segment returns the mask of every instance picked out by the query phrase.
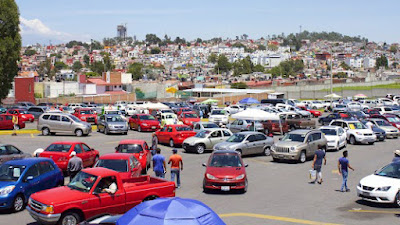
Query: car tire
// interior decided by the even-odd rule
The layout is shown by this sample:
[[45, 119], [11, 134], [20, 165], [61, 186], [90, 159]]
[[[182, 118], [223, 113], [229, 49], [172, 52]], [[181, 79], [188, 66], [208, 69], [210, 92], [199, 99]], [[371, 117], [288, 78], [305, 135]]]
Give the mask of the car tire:
[[83, 131], [81, 129], [77, 129], [76, 131], [75, 129], [75, 134], [78, 138], [79, 137], [83, 136]]
[[205, 152], [205, 148], [204, 144], [197, 144], [196, 147], [196, 153], [199, 154], [203, 154]]
[[19, 212], [23, 210], [25, 206], [25, 203], [24, 198], [22, 194], [18, 194], [14, 199], [13, 201], [13, 205], [12, 207], [14, 208], [12, 208], [14, 212]]
[[108, 128], [104, 128], [104, 134], [107, 135], [109, 134]]
[[280, 159], [276, 158], [273, 157], [273, 161], [276, 162], [280, 162]]
[[350, 136], [349, 142], [351, 145], [355, 145], [357, 143], [355, 137], [354, 136]]
[[374, 145], [375, 142], [370, 142], [367, 144], [371, 145]]
[[247, 192], [248, 186], [248, 182], [246, 178], [245, 183], [245, 187], [246, 188], [242, 189], [242, 192], [243, 194]]
[[307, 159], [305, 151], [303, 151], [300, 153], [299, 162], [301, 163], [305, 163]]
[[69, 211], [71, 212], [67, 212], [62, 215], [60, 220], [59, 221], [59, 225], [70, 224], [79, 224], [81, 222], [81, 218], [77, 213], [73, 212]]
[[50, 134], [50, 132], [49, 128], [45, 127], [47, 128], [43, 128], [42, 131], [42, 135], [45, 136], [51, 135]]
[[138, 127], [138, 132], [142, 132], [142, 129], [140, 125]]
[[266, 156], [270, 156], [271, 154], [271, 148], [268, 146], [264, 148], [263, 155]]
[[170, 147], [175, 147], [175, 143], [174, 143], [173, 139], [170, 139], [169, 144]]
[[400, 207], [400, 191], [398, 192], [397, 193], [395, 197], [394, 204], [398, 207]]

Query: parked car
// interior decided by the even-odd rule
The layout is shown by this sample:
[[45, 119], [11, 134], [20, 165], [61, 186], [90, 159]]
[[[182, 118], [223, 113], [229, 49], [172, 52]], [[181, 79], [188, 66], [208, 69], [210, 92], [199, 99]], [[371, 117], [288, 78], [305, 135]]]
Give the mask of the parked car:
[[117, 154], [118, 153], [127, 153], [134, 156], [140, 163], [142, 168], [142, 174], [146, 174], [151, 165], [151, 161], [152, 157], [149, 146], [148, 146], [147, 142], [143, 140], [128, 139], [126, 140], [121, 140], [118, 145], [115, 149]]
[[400, 207], [400, 192], [399, 194], [400, 186], [400, 162], [395, 162], [389, 164], [378, 170], [375, 173], [362, 178], [357, 186], [357, 195], [364, 200], [377, 203], [390, 204], [394, 204], [398, 207]]
[[232, 136], [232, 132], [230, 130], [221, 128], [210, 128], [212, 129], [207, 129], [199, 132], [194, 136], [188, 138], [184, 140], [182, 146], [185, 150], [187, 152], [195, 152], [199, 154], [203, 154], [206, 150], [212, 150], [214, 146], [215, 145], [222, 142], [227, 140], [228, 138]]
[[82, 103], [69, 103], [68, 106], [69, 107], [73, 109], [74, 111], [75, 109], [76, 108], [83, 108], [87, 107], [87, 105]]
[[27, 111], [27, 113], [33, 115], [34, 117], [34, 119], [38, 119], [40, 116], [41, 115], [46, 112], [46, 108], [45, 107], [34, 106], [30, 107]]
[[[245, 131], [253, 131], [264, 132], [264, 125], [259, 121], [253, 121], [247, 120], [237, 119], [232, 122], [233, 123], [227, 124], [227, 128], [231, 130], [233, 133]], [[255, 128], [254, 130], [253, 123], [255, 123]]]
[[346, 132], [342, 127], [334, 126], [323, 126], [318, 129], [324, 134], [324, 135], [327, 140], [327, 145], [326, 150], [333, 150], [338, 151], [343, 148], [346, 148], [347, 144], [347, 137]]
[[380, 114], [393, 113], [393, 109], [391, 107], [387, 106], [384, 106], [380, 107], [375, 107], [374, 109], [378, 111], [379, 111]]
[[374, 115], [370, 118], [379, 118], [383, 119], [387, 121], [395, 127], [399, 129], [400, 131], [400, 117], [394, 114], [385, 114], [383, 115]]
[[357, 120], [334, 120], [328, 125], [333, 126], [339, 126], [346, 130], [347, 137], [347, 141], [351, 144], [354, 145], [358, 143], [362, 143], [373, 144], [377, 139], [377, 138], [373, 131], [372, 131], [359, 121]]
[[[13, 115], [9, 114], [0, 114], [0, 130], [12, 130], [14, 129], [14, 125], [12, 121]], [[25, 128], [25, 122], [18, 120], [18, 129], [22, 129]]]
[[[146, 176], [122, 180], [117, 172], [109, 169], [99, 167], [95, 168], [85, 169], [78, 173], [72, 181], [67, 186], [55, 188], [33, 194], [29, 199], [27, 209], [32, 217], [40, 223], [51, 224], [77, 224], [83, 220], [104, 214], [122, 214], [144, 201], [151, 200], [160, 197], [175, 197], [175, 183], [167, 180]], [[117, 190], [114, 194], [110, 194], [104, 191], [112, 181], [117, 184]], [[86, 201], [89, 204], [81, 204]]]
[[61, 172], [51, 159], [41, 158], [27, 158], [20, 160], [14, 160], [8, 161], [0, 165], [0, 203], [1, 201], [0, 209], [11, 209], [16, 212], [23, 210], [29, 198], [33, 193], [58, 186], [64, 184], [64, 178]]
[[[372, 126], [372, 130], [376, 136], [377, 141], [383, 141], [387, 138], [385, 130], [382, 129], [374, 124]], [[366, 125], [368, 121], [364, 120], [359, 121], [364, 124], [366, 126], [368, 125]]]
[[23, 109], [9, 109], [7, 112], [7, 114], [11, 114], [16, 115], [18, 116], [18, 120], [20, 120], [24, 122], [34, 122], [34, 118], [35, 119], [33, 115], [28, 113], [27, 110]]
[[192, 128], [186, 125], [165, 125], [163, 128], [155, 132], [154, 135], [157, 141], [157, 143], [160, 143], [169, 144], [170, 147], [173, 147], [177, 145], [181, 145], [185, 139], [193, 136], [197, 134], [192, 129]]
[[24, 107], [28, 109], [31, 107], [33, 107], [36, 105], [30, 102], [19, 102], [14, 105], [19, 106], [20, 106]]
[[180, 107], [175, 109], [177, 110], [175, 111], [177, 116], [179, 116], [184, 112], [193, 112], [193, 110], [191, 108], [187, 107]]
[[94, 166], [95, 167], [101, 167], [114, 170], [115, 171], [119, 172], [119, 176], [120, 176], [122, 180], [141, 176], [142, 168], [141, 164], [133, 155], [125, 153], [111, 153], [103, 155], [102, 155]]
[[203, 130], [209, 129], [212, 128], [218, 128], [220, 127], [216, 124], [211, 122], [198, 122], [193, 125], [193, 131], [195, 131], [197, 133]]
[[312, 158], [319, 146], [326, 150], [327, 146], [327, 140], [323, 134], [320, 130], [296, 130], [290, 132], [284, 136], [281, 140], [273, 145], [271, 149], [271, 154], [274, 161], [287, 160], [298, 161], [304, 163], [308, 159]]
[[364, 109], [363, 107], [360, 103], [356, 102], [349, 102], [347, 105], [348, 111], [360, 111]]
[[208, 118], [208, 114], [210, 113], [209, 108], [207, 105], [197, 104], [198, 105], [194, 105], [192, 110], [198, 115], [200, 115], [200, 110], [203, 111], [203, 118]]
[[333, 107], [332, 112], [334, 113], [345, 112], [349, 111], [349, 109], [347, 105], [345, 104], [337, 104]]
[[196, 113], [192, 112], [182, 112], [178, 118], [178, 119], [183, 122], [183, 124], [187, 125], [191, 127], [193, 127], [193, 124], [196, 123], [200, 122], [200, 119]]
[[229, 115], [235, 114], [244, 110], [245, 108], [244, 106], [238, 105], [229, 105], [229, 106], [224, 108], [225, 112], [226, 110], [228, 114], [231, 114]]
[[136, 115], [132, 115], [129, 119], [129, 127], [131, 130], [135, 129], [140, 132], [145, 131], [155, 131], [159, 129], [160, 129], [160, 122], [153, 116], [149, 114], [134, 114]]
[[58, 167], [63, 171], [67, 171], [68, 162], [71, 156], [72, 151], [75, 151], [77, 156], [81, 158], [83, 162], [83, 167], [90, 167], [94, 165], [98, 161], [99, 157], [99, 151], [95, 150], [91, 148], [86, 144], [82, 142], [76, 142], [66, 141], [64, 142], [55, 142], [51, 144], [40, 153], [38, 156], [52, 159]]
[[225, 141], [218, 144], [214, 145], [214, 151], [219, 150], [234, 150], [238, 152], [242, 155], [262, 154], [268, 157], [271, 153], [271, 147], [274, 143], [272, 138], [268, 137], [264, 134], [259, 132], [245, 131], [247, 132], [240, 132], [233, 135]]
[[5, 114], [7, 111], [7, 109], [1, 106], [0, 107], [0, 114]]
[[98, 125], [97, 126], [97, 132], [101, 132], [107, 135], [111, 133], [117, 133], [125, 135], [127, 135], [128, 131], [128, 125], [127, 123], [120, 115], [116, 114], [106, 114], [108, 115], [103, 115], [99, 117]]
[[315, 129], [316, 127], [316, 123], [315, 121], [310, 119], [311, 118], [302, 118], [300, 115], [296, 114], [288, 114], [284, 115], [280, 115], [281, 119], [288, 123], [289, 129], [293, 130], [294, 129], [300, 129], [311, 128]]
[[182, 124], [184, 124], [180, 121], [178, 121], [178, 119], [176, 115], [177, 114], [169, 113], [162, 113], [161, 116], [161, 127], [164, 127], [165, 125]]
[[7, 144], [0, 144], [0, 164], [4, 163], [11, 160], [27, 158], [31, 157], [31, 155], [23, 152], [13, 145]]
[[333, 113], [329, 115], [324, 117], [319, 118], [318, 121], [321, 125], [329, 125], [331, 121], [339, 119], [346, 119], [350, 117], [346, 114], [342, 113]]
[[213, 122], [217, 124], [228, 124], [229, 122], [229, 114], [226, 110], [222, 109], [213, 109], [210, 113], [209, 118], [209, 122]]
[[280, 104], [276, 104], [276, 108], [279, 109], [284, 109], [291, 112], [294, 112], [304, 118], [309, 118], [311, 117], [311, 113], [306, 110], [303, 110], [302, 108], [290, 105], [284, 104], [278, 103]]
[[300, 108], [307, 111], [311, 113], [312, 117], [317, 118], [322, 115], [321, 111], [315, 110], [310, 108], [306, 106], [299, 106], [299, 108]]
[[248, 182], [245, 167], [249, 166], [243, 163], [241, 156], [237, 151], [229, 150], [214, 151], [210, 156], [207, 163], [203, 163], [203, 166], [207, 168], [204, 175], [203, 184], [203, 191], [206, 193], [212, 189], [224, 191], [239, 190], [246, 192], [248, 187]]
[[346, 113], [348, 114], [353, 118], [360, 120], [365, 120], [363, 119], [370, 117], [362, 111], [350, 111]]
[[75, 108], [74, 111], [73, 115], [82, 121], [83, 121], [88, 123], [97, 124], [97, 113], [91, 109], [89, 108]]
[[387, 121], [383, 119], [375, 118], [371, 118], [366, 120], [369, 121], [373, 123], [376, 126], [384, 130], [387, 138], [398, 138], [400, 135], [400, 131], [395, 127]]
[[264, 129], [264, 133], [268, 135], [271, 134], [276, 133], [280, 133], [284, 134], [288, 132], [289, 132], [289, 126], [287, 122], [283, 120], [269, 120], [267, 121], [261, 121], [262, 124]]
[[86, 136], [92, 132], [92, 128], [90, 124], [82, 121], [76, 117], [72, 115], [58, 112], [51, 112], [47, 113], [44, 113], [39, 117], [37, 125], [37, 130], [42, 131], [42, 135], [46, 136], [47, 135], [59, 133], [67, 133], [74, 134], [79, 137], [84, 135]]

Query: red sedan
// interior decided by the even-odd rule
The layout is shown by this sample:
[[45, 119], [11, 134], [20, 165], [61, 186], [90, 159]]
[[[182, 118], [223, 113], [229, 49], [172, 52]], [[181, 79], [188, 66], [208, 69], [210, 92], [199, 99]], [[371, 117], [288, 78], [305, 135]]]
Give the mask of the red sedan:
[[[14, 129], [14, 125], [12, 121], [12, 119], [13, 115], [9, 114], [0, 114], [0, 130], [10, 130]], [[18, 120], [18, 125], [19, 129], [25, 128], [25, 122]]]
[[97, 124], [97, 115], [92, 109], [88, 108], [75, 108], [73, 115], [80, 119], [82, 121], [86, 121], [84, 122], [90, 123]]
[[34, 116], [32, 114], [28, 114], [26, 110], [22, 109], [10, 109], [6, 112], [9, 114], [17, 115], [18, 116], [18, 120], [24, 122], [34, 122]]
[[206, 169], [203, 182], [203, 188], [204, 192], [208, 192], [210, 189], [214, 189], [223, 191], [238, 190], [247, 191], [248, 184], [246, 172], [245, 168], [247, 165], [243, 163], [241, 156], [237, 151], [227, 150], [221, 150], [219, 151], [214, 151], [210, 156], [206, 165], [204, 162], [203, 166], [207, 168]]
[[160, 122], [151, 115], [149, 114], [136, 114], [129, 118], [129, 126], [131, 130], [135, 129], [140, 132], [145, 131], [155, 131], [159, 129], [160, 129]]
[[196, 113], [192, 112], [184, 112], [179, 116], [179, 120], [183, 122], [184, 124], [189, 126], [192, 127], [193, 127], [193, 124], [196, 123], [200, 122], [200, 118], [198, 117]]
[[114, 170], [118, 172], [122, 180], [124, 180], [135, 177], [139, 177], [141, 174], [142, 169], [141, 164], [132, 154], [122, 153], [110, 153], [101, 156], [98, 161], [94, 167], [102, 167]]
[[150, 167], [151, 163], [151, 158], [152, 158], [150, 150], [146, 142], [142, 140], [137, 140], [131, 139], [133, 140], [121, 140], [119, 144], [115, 149], [116, 149], [116, 153], [128, 153], [134, 156], [140, 162], [142, 169], [142, 173], [145, 174]]
[[172, 125], [166, 125], [161, 129], [155, 132], [154, 135], [156, 138], [158, 143], [163, 143], [168, 144], [171, 146], [169, 147], [174, 147], [176, 145], [181, 145], [185, 139], [193, 136], [197, 134], [192, 129], [192, 128], [186, 125], [180, 125], [174, 124]]
[[51, 158], [59, 168], [63, 171], [67, 171], [68, 162], [70, 158], [72, 151], [75, 151], [77, 156], [81, 158], [83, 162], [83, 167], [92, 167], [98, 161], [99, 157], [99, 152], [91, 148], [84, 143], [80, 142], [54, 142], [47, 147], [39, 156], [42, 157]]
[[304, 106], [299, 106], [299, 108], [300, 108], [311, 113], [313, 117], [317, 118], [323, 114], [320, 112], [321, 111], [311, 109], [311, 108]]

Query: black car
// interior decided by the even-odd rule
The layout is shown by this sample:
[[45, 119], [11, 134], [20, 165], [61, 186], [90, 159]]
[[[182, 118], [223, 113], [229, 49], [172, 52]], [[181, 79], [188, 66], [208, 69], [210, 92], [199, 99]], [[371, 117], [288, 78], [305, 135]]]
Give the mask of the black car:
[[[340, 119], [351, 118], [353, 117], [347, 113], [333, 113], [325, 117], [320, 117], [318, 120], [318, 122], [322, 125], [329, 125], [332, 120]], [[345, 114], [348, 116], [343, 116], [343, 114]]]

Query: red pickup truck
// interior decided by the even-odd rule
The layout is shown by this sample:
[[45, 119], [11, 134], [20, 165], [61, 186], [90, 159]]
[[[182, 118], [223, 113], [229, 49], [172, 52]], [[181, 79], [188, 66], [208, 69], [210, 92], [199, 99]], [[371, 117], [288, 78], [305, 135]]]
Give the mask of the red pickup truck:
[[[145, 176], [123, 180], [119, 176], [118, 172], [104, 168], [98, 167], [83, 170], [66, 186], [60, 187], [38, 192], [29, 197], [27, 209], [32, 217], [40, 223], [45, 224], [75, 224], [102, 214], [122, 214], [144, 201], [151, 200], [160, 197], [175, 197], [175, 183], [161, 179]], [[110, 193], [111, 186], [116, 185], [116, 192]]]
[[97, 115], [92, 109], [88, 108], [75, 108], [73, 115], [80, 119], [82, 121], [86, 121], [84, 122], [90, 123], [97, 124]]

